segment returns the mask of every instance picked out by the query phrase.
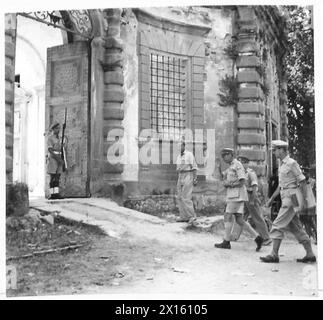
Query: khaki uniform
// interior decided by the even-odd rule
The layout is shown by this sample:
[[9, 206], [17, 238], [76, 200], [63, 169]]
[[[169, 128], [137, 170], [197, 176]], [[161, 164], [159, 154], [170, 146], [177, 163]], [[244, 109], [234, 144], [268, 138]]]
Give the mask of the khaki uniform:
[[266, 223], [261, 212], [260, 203], [259, 205], [258, 201], [253, 201], [252, 196], [253, 187], [258, 185], [258, 179], [256, 174], [255, 171], [250, 168], [247, 168], [246, 173], [247, 178], [246, 182], [246, 186], [248, 193], [248, 200], [246, 203], [246, 207], [252, 219], [255, 224], [257, 230], [262, 238], [266, 240], [270, 238]]
[[297, 162], [293, 159], [287, 156], [282, 160], [282, 163], [279, 169], [279, 184], [282, 204], [276, 219], [274, 221], [270, 233], [271, 239], [283, 239], [284, 235], [284, 231], [289, 229], [289, 231], [293, 233], [295, 237], [300, 243], [304, 243], [310, 241], [309, 237], [304, 230], [300, 221], [299, 217], [294, 209], [295, 205], [292, 201], [292, 197], [295, 197], [295, 193], [299, 183], [305, 179], [305, 176], [303, 175]]
[[[244, 214], [244, 202], [248, 201], [248, 197], [247, 190], [244, 184], [243, 186], [231, 188], [227, 188], [226, 199], [226, 208], [224, 217], [225, 221], [232, 221], [232, 214]], [[224, 171], [223, 175], [223, 179], [233, 183], [237, 182], [241, 179], [246, 179], [245, 171], [243, 165], [237, 159], [233, 159], [228, 169]]]
[[177, 170], [182, 170], [185, 172], [179, 172], [178, 180], [177, 185], [177, 200], [179, 209], [180, 217], [183, 218], [188, 219], [192, 218], [196, 216], [193, 205], [192, 197], [193, 185], [193, 178], [194, 180], [193, 170], [197, 170], [197, 165], [193, 154], [189, 151], [185, 150], [183, 154], [177, 157]]
[[[57, 162], [53, 157], [51, 153], [49, 152], [48, 151], [47, 160], [47, 173], [50, 174], [61, 174], [63, 170], [62, 165]], [[60, 156], [61, 156], [61, 140], [58, 138], [53, 134], [48, 137], [47, 144], [47, 149], [52, 148], [55, 153]]]

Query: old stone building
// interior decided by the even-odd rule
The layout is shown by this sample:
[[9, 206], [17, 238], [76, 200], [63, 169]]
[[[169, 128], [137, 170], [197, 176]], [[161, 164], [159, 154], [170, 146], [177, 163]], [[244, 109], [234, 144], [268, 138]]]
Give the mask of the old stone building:
[[[66, 134], [68, 138], [67, 156], [69, 171], [62, 176], [63, 191], [66, 197], [105, 196], [122, 185], [126, 196], [149, 194], [154, 190], [162, 193], [173, 189], [176, 182], [174, 159], [177, 153], [177, 144], [187, 129], [191, 129], [194, 135], [187, 139], [198, 160], [199, 184], [195, 191], [197, 196], [206, 195], [215, 199], [223, 193], [219, 172], [225, 167], [220, 158], [221, 147], [233, 147], [237, 153], [249, 156], [264, 188], [275, 164], [269, 146], [270, 139], [287, 138], [287, 105], [283, 58], [286, 50], [284, 21], [277, 6], [197, 6], [192, 7], [179, 7], [66, 11], [58, 11], [49, 15], [48, 29], [54, 26], [60, 29], [62, 44], [47, 48], [46, 74], [43, 79], [44, 99], [40, 120], [46, 129], [54, 119], [63, 123], [66, 109], [67, 119]], [[12, 183], [14, 139], [13, 135], [15, 102], [15, 45], [20, 31], [16, 20], [32, 18], [34, 23], [41, 23], [42, 18], [29, 14], [7, 14], [6, 19], [6, 96], [6, 169], [7, 183]], [[46, 160], [44, 147], [37, 157]], [[42, 165], [41, 173], [45, 179], [46, 174]], [[144, 129], [153, 129], [152, 134], [148, 134]]]

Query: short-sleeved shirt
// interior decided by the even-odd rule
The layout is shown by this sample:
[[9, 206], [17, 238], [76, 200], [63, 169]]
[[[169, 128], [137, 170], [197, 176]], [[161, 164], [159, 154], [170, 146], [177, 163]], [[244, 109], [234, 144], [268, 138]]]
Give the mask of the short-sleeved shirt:
[[179, 172], [179, 182], [183, 183], [187, 180], [188, 176], [192, 176], [192, 170], [196, 170], [198, 169], [194, 155], [190, 151], [186, 150], [185, 150], [183, 154], [179, 154], [177, 158], [176, 165], [177, 163], [177, 170], [182, 170], [185, 172]]
[[[233, 159], [228, 169], [225, 170], [223, 174], [223, 178], [229, 182], [235, 183], [242, 179], [246, 180], [246, 175], [245, 170], [241, 162], [236, 159]], [[227, 188], [227, 193], [226, 200], [227, 202], [248, 201], [248, 197], [247, 190], [245, 185], [242, 186], [233, 188]]]
[[279, 168], [279, 186], [284, 189], [287, 188], [296, 188], [300, 182], [304, 180], [305, 178], [297, 162], [293, 159], [288, 156], [287, 156], [282, 160], [282, 164]]
[[258, 179], [256, 173], [253, 169], [249, 168], [247, 168], [246, 171], [246, 177], [247, 177], [246, 181], [246, 185], [247, 191], [251, 191], [253, 190], [253, 186], [258, 186]]
[[195, 170], [199, 169], [197, 167], [196, 161], [194, 156], [190, 151], [186, 150], [185, 150], [183, 154], [184, 155], [178, 155], [176, 165], [177, 163], [177, 170], [183, 170], [188, 171]]

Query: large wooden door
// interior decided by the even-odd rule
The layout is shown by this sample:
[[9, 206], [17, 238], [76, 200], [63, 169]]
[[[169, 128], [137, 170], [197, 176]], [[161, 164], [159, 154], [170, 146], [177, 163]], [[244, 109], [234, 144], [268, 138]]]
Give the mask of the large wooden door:
[[[89, 145], [88, 147], [89, 135], [88, 100], [88, 43], [82, 41], [54, 47], [48, 48], [47, 55], [46, 90], [46, 128], [54, 121], [58, 121], [62, 127], [65, 115], [65, 108], [67, 112], [67, 118], [65, 134], [67, 138], [67, 147], [66, 149], [68, 170], [61, 175], [60, 192], [64, 197], [84, 197], [90, 195], [89, 184], [89, 174], [88, 170], [89, 158]], [[47, 187], [49, 177], [47, 175]]]

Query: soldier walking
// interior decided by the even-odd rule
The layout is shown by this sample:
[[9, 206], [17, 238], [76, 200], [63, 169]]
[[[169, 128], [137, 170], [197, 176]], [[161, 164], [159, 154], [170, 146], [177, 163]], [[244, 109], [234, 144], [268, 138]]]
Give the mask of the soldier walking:
[[231, 232], [233, 224], [233, 216], [235, 216], [237, 222], [241, 227], [245, 229], [253, 236], [256, 243], [257, 244], [256, 251], [260, 250], [263, 242], [263, 238], [250, 226], [250, 224], [243, 219], [245, 201], [248, 201], [248, 197], [247, 190], [245, 185], [246, 179], [245, 171], [240, 161], [234, 158], [234, 150], [229, 148], [224, 148], [221, 152], [223, 160], [230, 165], [228, 169], [223, 172], [223, 184], [227, 191], [226, 198], [226, 207], [224, 216], [225, 234], [223, 242], [213, 245], [217, 248], [226, 249], [231, 249], [230, 239], [231, 237]]
[[[279, 263], [279, 249], [286, 229], [290, 230], [301, 245], [302, 244], [307, 254], [303, 258], [297, 259], [297, 262], [309, 263], [316, 262], [316, 258], [312, 250], [311, 242], [309, 237], [303, 228], [298, 215], [298, 211], [302, 211], [306, 207], [305, 186], [306, 180], [297, 162], [288, 156], [288, 143], [281, 140], [272, 140], [272, 148], [276, 157], [281, 160], [281, 165], [279, 169], [279, 185], [267, 203], [267, 207], [271, 205], [277, 195], [280, 193], [282, 202], [282, 205], [276, 218], [273, 223], [270, 235], [273, 240], [273, 245], [271, 253], [269, 255], [259, 258], [266, 263]], [[303, 205], [298, 196], [296, 195], [300, 188], [304, 200]]]
[[[248, 194], [248, 200], [245, 204], [247, 213], [251, 218], [257, 230], [262, 238], [264, 239], [263, 246], [270, 245], [272, 241], [271, 241], [267, 225], [263, 217], [261, 210], [260, 204], [260, 200], [258, 196], [258, 179], [255, 171], [249, 167], [249, 159], [244, 156], [238, 156], [237, 158], [242, 164], [245, 170], [246, 178], [246, 186]], [[232, 235], [234, 241], [238, 240], [242, 232], [242, 229], [238, 224], [235, 229], [235, 234]]]

